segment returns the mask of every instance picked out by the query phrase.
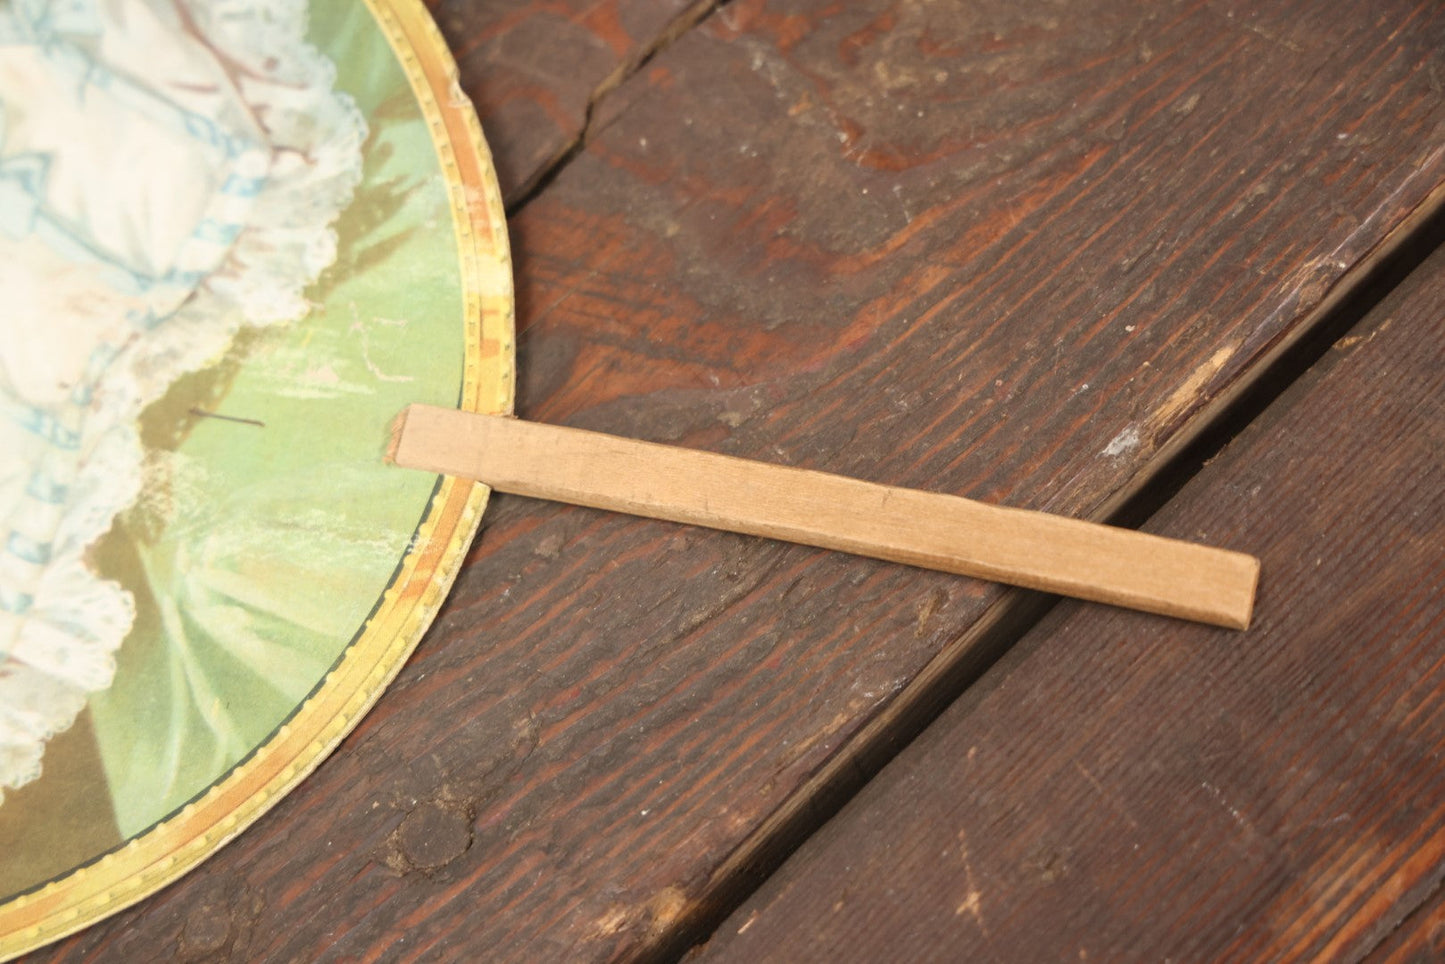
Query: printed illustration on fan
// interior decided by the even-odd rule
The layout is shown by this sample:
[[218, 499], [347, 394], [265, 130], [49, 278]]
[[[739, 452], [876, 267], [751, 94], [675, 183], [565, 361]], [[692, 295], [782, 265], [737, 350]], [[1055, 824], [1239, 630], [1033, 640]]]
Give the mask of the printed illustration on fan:
[[458, 257], [435, 151], [401, 68], [363, 3], [288, 0], [9, 0], [0, 13], [0, 406], [0, 778], [0, 900], [32, 889], [144, 832], [201, 794], [272, 735], [333, 667], [373, 611], [430, 500], [436, 480], [387, 470], [377, 457], [377, 425], [417, 396], [455, 406], [463, 369]]

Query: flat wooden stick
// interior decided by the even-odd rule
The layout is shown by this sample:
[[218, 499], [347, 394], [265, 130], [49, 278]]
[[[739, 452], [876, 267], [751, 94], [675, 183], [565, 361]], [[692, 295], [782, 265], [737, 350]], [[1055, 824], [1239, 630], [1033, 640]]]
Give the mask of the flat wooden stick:
[[876, 484], [838, 476], [556, 426], [412, 404], [395, 423], [389, 456], [397, 465], [472, 479], [504, 492], [784, 540], [1239, 629], [1248, 627], [1260, 565], [1252, 556], [1038, 512], [988, 505], [959, 497]]

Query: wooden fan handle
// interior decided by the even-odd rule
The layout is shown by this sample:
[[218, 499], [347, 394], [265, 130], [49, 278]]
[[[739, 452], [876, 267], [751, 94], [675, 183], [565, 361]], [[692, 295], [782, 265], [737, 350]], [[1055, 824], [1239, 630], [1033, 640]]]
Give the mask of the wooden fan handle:
[[477, 480], [499, 491], [800, 543], [1238, 629], [1248, 627], [1260, 566], [1249, 555], [1034, 511], [993, 506], [960, 497], [876, 484], [839, 476], [581, 430], [417, 404], [404, 411], [394, 427], [389, 457], [398, 465]]

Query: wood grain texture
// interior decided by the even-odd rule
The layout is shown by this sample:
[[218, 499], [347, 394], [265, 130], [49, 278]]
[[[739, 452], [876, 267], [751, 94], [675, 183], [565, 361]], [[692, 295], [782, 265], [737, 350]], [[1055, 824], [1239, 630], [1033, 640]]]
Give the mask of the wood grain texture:
[[1372, 964], [1432, 964], [1445, 958], [1445, 892], [1439, 885], [1423, 904], [1401, 922], [1365, 959]]
[[721, 929], [699, 960], [1359, 960], [1430, 899], [1386, 959], [1438, 958], [1439, 892], [1445, 866], [1445, 525], [1445, 255], [1443, 249], [1189, 485], [1148, 528], [1173, 535], [1205, 530], [1239, 539], [1261, 553], [1267, 573], [1254, 630], [1231, 639], [1069, 604], [1060, 607], [888, 768]]
[[685, 27], [713, 5], [709, 0], [463, 0], [428, 0], [428, 4], [459, 64], [461, 88], [475, 104], [489, 140], [505, 202], [511, 207], [584, 136], [594, 101], [616, 85], [675, 30]]
[[1259, 561], [1242, 553], [1039, 512], [995, 506], [946, 494], [888, 486], [814, 471], [513, 418], [414, 404], [398, 417], [388, 454], [394, 465], [480, 481], [497, 491], [817, 547], [1238, 629], [1248, 627], [1258, 580]]
[[[1302, 330], [1442, 181], [1440, 67], [1445, 15], [1435, 3], [1385, 0], [1360, 15], [1335, 2], [1232, 3], [991, 0], [960, 6], [867, 0], [774, 7], [737, 0], [668, 47], [596, 107], [588, 146], [513, 219], [521, 335], [519, 413], [528, 417], [1088, 518], [1157, 464], [1157, 453], [1197, 428], [1200, 414]], [[983, 583], [742, 538], [498, 496], [447, 607], [399, 680], [333, 758], [273, 812], [191, 878], [37, 959], [112, 959], [168, 953], [184, 959], [615, 959], [660, 946], [707, 909], [734, 868], [769, 845], [769, 820], [808, 808], [811, 778], [850, 764], [867, 723], [908, 705], [919, 679], [967, 656], [966, 640], [1010, 598]], [[1206, 644], [1234, 653], [1234, 636], [1221, 631]]]

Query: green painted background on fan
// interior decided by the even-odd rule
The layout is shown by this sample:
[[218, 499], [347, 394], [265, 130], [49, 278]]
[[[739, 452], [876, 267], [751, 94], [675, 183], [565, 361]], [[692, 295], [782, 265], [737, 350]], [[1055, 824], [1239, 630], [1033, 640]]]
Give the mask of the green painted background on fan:
[[[464, 333], [457, 250], [446, 192], [431, 139], [402, 71], [363, 3], [340, 0], [314, 7], [309, 37], [338, 65], [338, 87], [352, 95], [370, 123], [362, 185], [337, 224], [340, 256], [309, 293], [315, 310], [298, 324], [245, 337], [217, 368], [183, 380], [145, 418], [155, 484], [101, 548], [102, 563], [137, 596], [138, 622], [119, 653], [115, 683], [91, 699], [90, 709], [118, 828], [127, 837], [142, 831], [207, 788], [272, 734], [333, 665], [383, 593], [429, 502], [435, 477], [383, 466], [381, 456], [390, 419], [411, 400], [455, 406], [461, 388]], [[198, 409], [246, 421], [196, 415]]]

